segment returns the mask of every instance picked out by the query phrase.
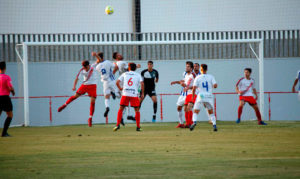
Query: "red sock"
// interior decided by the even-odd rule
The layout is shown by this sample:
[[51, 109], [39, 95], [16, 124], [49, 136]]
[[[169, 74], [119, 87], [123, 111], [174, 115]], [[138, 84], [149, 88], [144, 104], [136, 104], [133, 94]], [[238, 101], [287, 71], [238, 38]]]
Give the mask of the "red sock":
[[189, 125], [192, 125], [193, 123], [192, 119], [193, 115], [193, 111], [189, 111]]
[[135, 115], [137, 128], [140, 128], [140, 112], [138, 111], [139, 112], [135, 112]]
[[119, 109], [117, 117], [117, 126], [119, 126], [121, 122], [123, 113], [124, 112], [120, 109]]
[[92, 117], [94, 113], [95, 107], [95, 102], [91, 102], [90, 105], [90, 117]]
[[262, 121], [261, 120], [261, 115], [259, 110], [255, 110], [255, 111], [257, 118], [258, 122]]
[[189, 125], [189, 113], [187, 112], [185, 112], [185, 117], [186, 125]]
[[66, 102], [66, 104], [72, 103], [71, 102], [75, 99], [77, 98], [75, 96], [71, 96]]
[[242, 112], [243, 110], [243, 106], [239, 106], [238, 111], [238, 119], [242, 118], [241, 117]]

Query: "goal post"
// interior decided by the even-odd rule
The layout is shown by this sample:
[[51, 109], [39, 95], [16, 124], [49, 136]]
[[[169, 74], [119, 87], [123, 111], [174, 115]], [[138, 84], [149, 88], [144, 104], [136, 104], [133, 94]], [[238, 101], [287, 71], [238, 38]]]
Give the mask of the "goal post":
[[[263, 39], [235, 39], [233, 40], [189, 40], [167, 41], [131, 41], [99, 42], [26, 42], [17, 45], [16, 52], [21, 61], [23, 65], [23, 69], [24, 107], [24, 122], [25, 126], [30, 126], [30, 121], [29, 94], [29, 81], [28, 74], [29, 76], [28, 65], [29, 62], [35, 62], [38, 60], [31, 61], [31, 57], [29, 47], [41, 47], [45, 46], [54, 47], [63, 47], [70, 46], [74, 47], [79, 46], [100, 46], [104, 47], [127, 46], [133, 46], [138, 50], [147, 51], [148, 46], [155, 46], [151, 53], [156, 53], [156, 52], [155, 48], [158, 46], [173, 46], [179, 45], [181, 50], [185, 53], [190, 53], [185, 51], [196, 50], [201, 47], [190, 47], [194, 49], [189, 49], [189, 47], [183, 49], [180, 47], [191, 45], [207, 45], [212, 51], [214, 47], [209, 46], [214, 43], [216, 46], [224, 44], [249, 44], [247, 48], [249, 47], [249, 52], [253, 53], [252, 55], [258, 60], [259, 72], [259, 106], [262, 114], [262, 118], [264, 118], [264, 54]], [[181, 60], [196, 60], [200, 58], [196, 55], [191, 59], [187, 57]], [[171, 50], [166, 50], [165, 48], [157, 53], [170, 53]], [[257, 44], [258, 49], [256, 52], [251, 45], [252, 43]], [[173, 53], [181, 53], [174, 47], [172, 54]], [[129, 50], [128, 53], [134, 52]], [[143, 59], [135, 59], [138, 60], [145, 60]], [[192, 53], [198, 53], [197, 51]], [[176, 57], [176, 54], [172, 55]], [[22, 54], [20, 51], [21, 48]]]

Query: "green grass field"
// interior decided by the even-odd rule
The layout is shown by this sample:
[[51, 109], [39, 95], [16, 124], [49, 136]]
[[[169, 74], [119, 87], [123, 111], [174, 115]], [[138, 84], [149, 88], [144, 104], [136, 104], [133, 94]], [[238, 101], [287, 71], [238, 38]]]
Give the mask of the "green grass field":
[[168, 123], [142, 124], [143, 132], [135, 132], [135, 124], [128, 124], [116, 132], [112, 131], [114, 125], [94, 125], [91, 129], [87, 125], [44, 127], [12, 128], [8, 131], [14, 137], [6, 138], [0, 138], [0, 178], [165, 178], [269, 178], [300, 178], [300, 122], [271, 121], [268, 126], [259, 126], [254, 122], [243, 122], [238, 125], [233, 122], [218, 122], [219, 132], [213, 132], [211, 126], [206, 122], [200, 122], [192, 133], [187, 129], [175, 129], [176, 123]]

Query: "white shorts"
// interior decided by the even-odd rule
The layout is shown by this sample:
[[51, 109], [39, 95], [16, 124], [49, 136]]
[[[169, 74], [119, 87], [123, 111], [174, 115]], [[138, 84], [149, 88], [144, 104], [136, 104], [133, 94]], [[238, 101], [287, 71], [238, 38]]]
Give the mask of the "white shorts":
[[116, 81], [115, 80], [113, 81], [104, 81], [103, 84], [103, 91], [104, 95], [112, 94], [110, 93], [113, 92], [117, 95], [115, 96], [119, 96], [119, 91], [116, 85]]
[[177, 106], [183, 106], [185, 102], [186, 96], [179, 95], [181, 96], [178, 97], [177, 104], [176, 102]]
[[194, 106], [194, 108], [192, 109], [196, 110], [200, 110], [202, 105], [208, 110], [214, 109], [214, 99], [212, 98], [208, 99], [207, 97], [205, 100], [200, 99], [200, 98], [198, 95], [195, 103]]

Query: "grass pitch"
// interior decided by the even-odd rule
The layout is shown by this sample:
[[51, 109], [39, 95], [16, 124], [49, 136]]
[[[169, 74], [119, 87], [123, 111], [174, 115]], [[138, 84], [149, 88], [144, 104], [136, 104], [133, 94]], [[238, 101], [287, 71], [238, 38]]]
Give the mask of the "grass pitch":
[[0, 178], [165, 178], [265, 178], [300, 178], [300, 122], [289, 122], [275, 121], [269, 122], [267, 126], [259, 126], [254, 122], [242, 122], [238, 124], [231, 122], [222, 122], [218, 121], [219, 132], [213, 132], [211, 126], [206, 122], [200, 122], [192, 133], [187, 129], [175, 129], [176, 123], [168, 123], [142, 124], [142, 132], [135, 132], [135, 124], [127, 124], [116, 132], [111, 131], [115, 125], [94, 125], [91, 129], [85, 125], [48, 127], [10, 128], [9, 133], [14, 137], [6, 138], [0, 138]]

